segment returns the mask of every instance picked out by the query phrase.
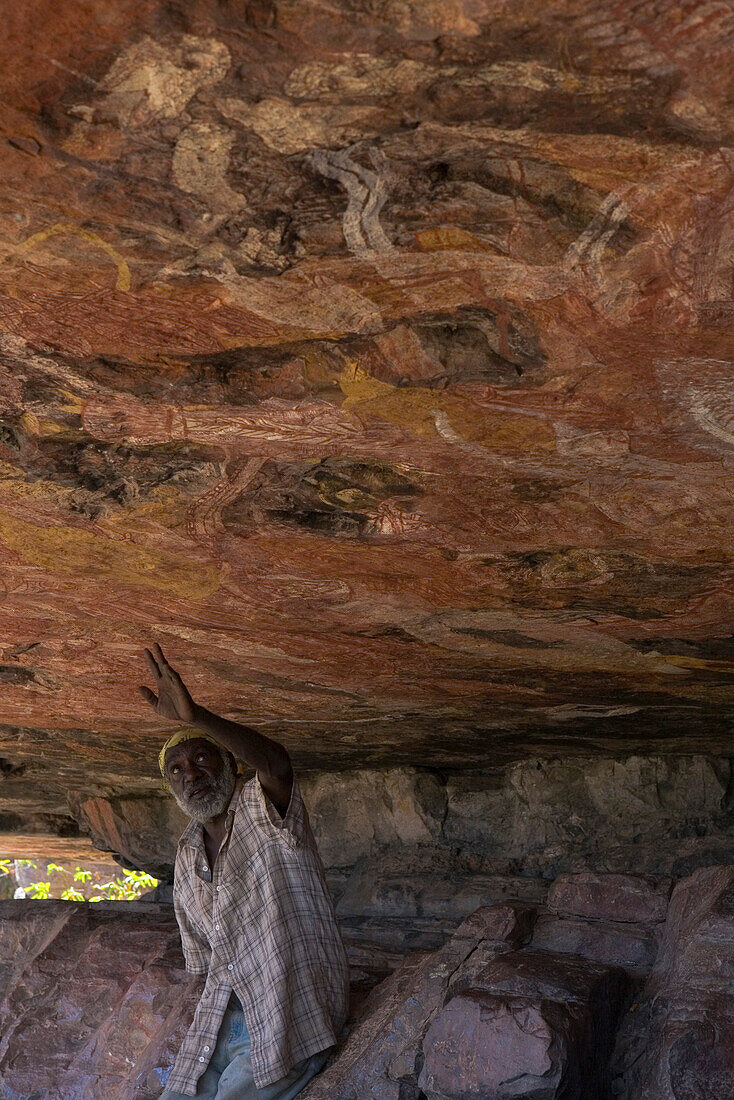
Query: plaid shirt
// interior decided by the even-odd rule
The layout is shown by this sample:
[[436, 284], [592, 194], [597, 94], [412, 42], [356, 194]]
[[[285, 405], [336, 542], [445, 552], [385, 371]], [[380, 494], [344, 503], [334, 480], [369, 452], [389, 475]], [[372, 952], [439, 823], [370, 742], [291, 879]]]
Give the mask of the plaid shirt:
[[232, 989], [241, 1002], [251, 1042], [250, 1052], [255, 1086], [260, 1089], [286, 1075], [295, 1063], [333, 1045], [346, 1020], [349, 997], [349, 968], [318, 850], [295, 776], [288, 810], [282, 819], [256, 776], [246, 782], [239, 777], [227, 816], [225, 836], [211, 875], [204, 847], [202, 825], [192, 820], [180, 838], [176, 857], [173, 896], [187, 971], [208, 976], [201, 997], [166, 1088], [193, 1096], [212, 1055]]

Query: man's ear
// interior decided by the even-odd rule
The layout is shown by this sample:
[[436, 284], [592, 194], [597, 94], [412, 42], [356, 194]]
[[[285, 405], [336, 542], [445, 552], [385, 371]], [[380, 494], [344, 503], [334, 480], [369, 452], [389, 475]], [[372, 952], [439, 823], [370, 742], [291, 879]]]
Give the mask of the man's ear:
[[230, 750], [225, 750], [227, 755], [231, 762], [236, 774], [238, 771], [238, 760]]

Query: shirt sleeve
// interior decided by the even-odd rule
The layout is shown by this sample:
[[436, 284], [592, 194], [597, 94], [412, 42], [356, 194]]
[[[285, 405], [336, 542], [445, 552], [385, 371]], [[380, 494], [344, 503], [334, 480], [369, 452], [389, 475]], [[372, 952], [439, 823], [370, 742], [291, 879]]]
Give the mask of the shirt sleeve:
[[173, 896], [174, 910], [180, 932], [182, 948], [187, 972], [193, 974], [204, 975], [208, 973], [211, 956], [211, 948], [208, 942], [195, 928], [188, 915], [184, 903], [180, 897], [174, 889]]
[[305, 839], [308, 833], [308, 816], [297, 779], [294, 773], [290, 800], [285, 815], [281, 818], [280, 814], [263, 788], [257, 772], [254, 779], [254, 788], [256, 797], [263, 814], [263, 824], [271, 834], [273, 830], [276, 835], [291, 847], [295, 847]]

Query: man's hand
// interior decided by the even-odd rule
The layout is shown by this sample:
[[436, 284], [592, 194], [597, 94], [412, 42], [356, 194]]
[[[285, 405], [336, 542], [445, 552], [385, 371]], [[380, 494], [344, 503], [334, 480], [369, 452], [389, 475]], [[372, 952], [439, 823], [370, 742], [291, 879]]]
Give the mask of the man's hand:
[[197, 716], [197, 707], [178, 672], [168, 663], [159, 644], [153, 643], [153, 651], [144, 649], [147, 660], [156, 682], [157, 695], [146, 686], [139, 685], [138, 690], [145, 700], [153, 707], [161, 717], [193, 725]]
[[138, 688], [139, 692], [160, 716], [196, 727], [239, 760], [255, 769], [264, 790], [282, 817], [286, 814], [292, 792], [293, 772], [290, 756], [283, 746], [249, 727], [223, 718], [194, 702], [177, 671], [171, 667], [158, 644], [154, 643], [152, 650], [144, 649], [151, 671], [155, 678], [158, 696], [142, 684]]

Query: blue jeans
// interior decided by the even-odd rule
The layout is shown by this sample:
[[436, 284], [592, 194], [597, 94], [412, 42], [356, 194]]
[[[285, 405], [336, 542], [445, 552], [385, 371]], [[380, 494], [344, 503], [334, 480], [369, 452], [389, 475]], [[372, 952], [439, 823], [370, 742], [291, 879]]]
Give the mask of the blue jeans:
[[[261, 1089], [255, 1087], [249, 1050], [250, 1039], [239, 1000], [233, 994], [226, 1010], [209, 1066], [199, 1080], [195, 1100], [292, 1100], [323, 1067], [331, 1050], [322, 1051], [295, 1064], [286, 1076]], [[164, 1090], [159, 1100], [192, 1100], [190, 1096], [174, 1091]]]

